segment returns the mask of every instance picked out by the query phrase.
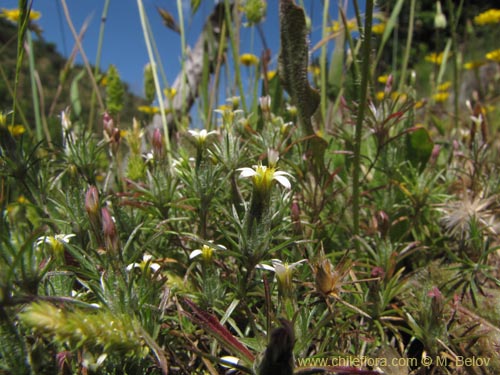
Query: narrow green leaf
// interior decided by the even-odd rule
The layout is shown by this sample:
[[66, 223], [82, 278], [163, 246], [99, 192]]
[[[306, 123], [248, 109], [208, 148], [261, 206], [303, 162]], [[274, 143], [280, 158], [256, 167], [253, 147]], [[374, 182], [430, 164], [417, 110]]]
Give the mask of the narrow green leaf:
[[80, 99], [78, 86], [80, 79], [82, 79], [85, 74], [85, 70], [81, 70], [73, 80], [71, 84], [70, 91], [70, 98], [71, 100], [73, 113], [78, 117], [82, 116], [81, 115], [82, 109], [81, 101]]

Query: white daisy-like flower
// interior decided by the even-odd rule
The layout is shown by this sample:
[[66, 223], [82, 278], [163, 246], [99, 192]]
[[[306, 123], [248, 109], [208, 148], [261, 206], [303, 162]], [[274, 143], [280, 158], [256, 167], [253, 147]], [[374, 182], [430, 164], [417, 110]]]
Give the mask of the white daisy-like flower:
[[306, 258], [290, 264], [286, 262], [285, 263], [278, 259], [271, 259], [272, 266], [265, 264], [260, 264], [255, 268], [262, 269], [274, 272], [276, 276], [278, 283], [278, 287], [279, 291], [283, 294], [287, 294], [291, 291], [293, 286], [292, 281], [293, 272], [297, 266], [307, 261]]
[[64, 250], [64, 244], [69, 243], [70, 239], [76, 235], [74, 234], [58, 234], [54, 235], [46, 236], [39, 237], [35, 243], [38, 249], [44, 244], [50, 245], [51, 252], [57, 256], [61, 256]]
[[241, 172], [240, 177], [243, 178], [252, 178], [253, 183], [256, 188], [264, 190], [268, 190], [271, 188], [273, 181], [277, 181], [280, 184], [287, 189], [291, 189], [290, 177], [292, 177], [289, 173], [282, 171], [278, 171], [273, 167], [264, 166], [260, 163], [252, 168], [247, 167], [236, 169]]
[[207, 130], [205, 129], [196, 129], [194, 130], [192, 129], [187, 132], [192, 136], [199, 142], [204, 143], [209, 136], [217, 134], [218, 132], [215, 130], [207, 132]]
[[191, 252], [189, 256], [191, 260], [199, 256], [201, 256], [202, 260], [206, 262], [210, 262], [211, 261], [213, 257], [213, 253], [217, 251], [221, 251], [227, 250], [226, 246], [213, 244], [211, 245], [204, 244], [201, 248], [202, 249], [196, 249]]
[[57, 235], [49, 236], [43, 236], [38, 238], [36, 242], [36, 246], [41, 246], [43, 243], [48, 244], [53, 248], [69, 243], [70, 239], [70, 238], [75, 237], [75, 234], [55, 234]]
[[159, 263], [152, 262], [153, 257], [149, 254], [144, 254], [143, 257], [142, 261], [139, 263], [133, 263], [129, 264], [126, 268], [127, 271], [130, 271], [136, 268], [138, 268], [142, 271], [146, 270], [144, 269], [149, 269], [153, 271], [153, 273], [157, 272], [161, 267]]

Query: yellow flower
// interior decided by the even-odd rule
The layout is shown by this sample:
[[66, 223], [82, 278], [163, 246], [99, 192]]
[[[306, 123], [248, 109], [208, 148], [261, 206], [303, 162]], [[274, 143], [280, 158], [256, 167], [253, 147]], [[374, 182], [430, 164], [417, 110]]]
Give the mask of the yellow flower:
[[276, 70], [272, 70], [267, 72], [267, 80], [269, 81], [271, 80], [276, 76], [277, 72]]
[[250, 66], [254, 65], [254, 66], [258, 65], [259, 61], [259, 59], [256, 55], [248, 53], [247, 53], [240, 55], [240, 62], [241, 64], [246, 66]]
[[476, 61], [471, 61], [464, 64], [463, 67], [463, 68], [467, 70], [471, 70], [476, 69], [480, 67], [486, 63], [485, 61], [475, 60]]
[[108, 82], [108, 79], [106, 75], [103, 75], [101, 79], [98, 81], [100, 82], [98, 82], [101, 87], [106, 87]]
[[372, 33], [377, 35], [381, 35], [384, 33], [386, 25], [385, 23], [378, 23], [380, 24], [373, 25], [372, 28]]
[[28, 199], [25, 198], [24, 195], [20, 195], [17, 199], [17, 203], [21, 204], [22, 205], [27, 204], [29, 203]]
[[478, 15], [474, 18], [474, 23], [478, 25], [492, 24], [496, 23], [500, 23], [500, 9], [490, 9]]
[[423, 107], [426, 103], [426, 101], [424, 100], [419, 100], [415, 103], [414, 107], [415, 109], [419, 109]]
[[403, 102], [407, 100], [407, 95], [403, 93], [397, 92], [399, 91], [395, 91], [391, 93], [391, 99], [394, 101], [401, 101]]
[[327, 32], [332, 33], [338, 32], [340, 29], [340, 23], [337, 21], [333, 21], [331, 26], [327, 28]]
[[176, 89], [171, 87], [172, 88], [168, 88], [164, 89], [164, 95], [165, 95], [167, 99], [172, 100], [175, 96], [177, 92], [177, 90]]
[[[344, 28], [339, 21], [333, 21], [331, 26], [327, 28], [327, 32], [332, 33], [338, 32], [342, 29]], [[350, 31], [355, 29], [356, 27], [356, 22], [355, 20], [351, 20], [347, 22], [347, 30]]]
[[389, 77], [389, 75], [385, 74], [386, 75], [382, 75], [377, 78], [377, 81], [382, 84], [386, 84]]
[[308, 69], [311, 72], [313, 76], [318, 77], [320, 76], [321, 70], [319, 66], [315, 65], [310, 65]]
[[9, 133], [14, 137], [16, 137], [22, 135], [24, 132], [25, 134], [26, 128], [22, 125], [9, 125], [8, 128]]
[[448, 98], [450, 94], [447, 92], [439, 92], [435, 94], [434, 94], [432, 98], [433, 98], [435, 102], [439, 103], [443, 103], [443, 102], [447, 101]]
[[437, 90], [440, 92], [444, 92], [448, 90], [451, 86], [451, 82], [449, 81], [447, 81], [443, 83], [439, 85], [438, 84]]
[[225, 104], [221, 104], [223, 105], [218, 106], [217, 110], [218, 110], [222, 112], [226, 111], [230, 111], [232, 110], [232, 106]]
[[428, 54], [425, 58], [426, 61], [439, 65], [441, 65], [443, 61], [443, 55], [442, 51], [441, 53], [431, 52], [433, 53]]
[[154, 106], [140, 106], [136, 109], [141, 112], [147, 114], [155, 114], [160, 112], [159, 108]]
[[489, 60], [499, 63], [500, 63], [500, 49], [496, 49], [496, 50], [491, 51], [486, 54], [486, 58]]
[[385, 92], [383, 91], [378, 91], [376, 94], [376, 98], [378, 101], [382, 101], [383, 100], [385, 96]]
[[[17, 23], [19, 20], [21, 13], [19, 9], [8, 9], [2, 8], [1, 16], [12, 22]], [[31, 12], [29, 12], [29, 20], [32, 21], [38, 20], [41, 16], [41, 12], [31, 10]]]

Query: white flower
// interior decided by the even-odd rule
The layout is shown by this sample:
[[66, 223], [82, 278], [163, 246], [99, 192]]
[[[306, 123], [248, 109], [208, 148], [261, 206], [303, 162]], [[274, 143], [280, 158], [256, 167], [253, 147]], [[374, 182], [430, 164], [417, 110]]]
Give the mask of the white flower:
[[142, 261], [139, 263], [135, 263], [129, 264], [126, 268], [127, 271], [131, 271], [135, 268], [139, 268], [142, 272], [143, 271], [148, 268], [152, 270], [154, 272], [156, 272], [162, 267], [157, 263], [152, 262], [152, 256], [149, 254], [144, 254], [143, 257]]
[[69, 113], [69, 108], [64, 109], [66, 110], [61, 111], [60, 117], [61, 119], [61, 124], [64, 134], [68, 133], [72, 126]]
[[301, 264], [308, 261], [305, 259], [289, 264], [278, 259], [272, 259], [272, 266], [264, 264], [260, 264], [255, 268], [263, 269], [275, 272], [276, 277], [278, 282], [278, 288], [282, 294], [288, 295], [292, 289], [292, 278], [294, 269]]
[[218, 133], [218, 132], [214, 130], [209, 132], [208, 133], [206, 129], [200, 129], [202, 130], [197, 129], [195, 130], [188, 130], [188, 132], [191, 136], [195, 137], [198, 141], [202, 141], [203, 142], [210, 136]]
[[[201, 249], [197, 249], [192, 251], [189, 256], [191, 260], [201, 255], [202, 259], [206, 262], [210, 262], [211, 261], [213, 257], [213, 253], [216, 251], [227, 250], [226, 246], [220, 245], [214, 245], [216, 244], [210, 245], [204, 244]], [[211, 242], [212, 244], [212, 241], [208, 241]]]
[[43, 244], [48, 244], [53, 253], [57, 256], [63, 255], [64, 248], [64, 244], [69, 243], [71, 237], [75, 237], [75, 234], [57, 234], [53, 236], [43, 236], [38, 238], [35, 244], [38, 248]]
[[241, 172], [240, 177], [243, 178], [252, 178], [254, 184], [256, 188], [261, 189], [269, 190], [271, 186], [273, 181], [277, 181], [280, 184], [287, 189], [291, 189], [291, 184], [289, 178], [292, 176], [288, 173], [283, 171], [276, 171], [275, 167], [270, 167], [264, 166], [260, 164], [253, 166], [253, 169], [248, 167], [236, 169]]
[[39, 246], [43, 244], [44, 243], [48, 244], [52, 247], [55, 248], [56, 246], [65, 244], [69, 243], [70, 238], [75, 237], [75, 234], [57, 234], [53, 236], [43, 236], [38, 238], [35, 245]]
[[262, 111], [265, 112], [270, 112], [271, 106], [271, 97], [268, 95], [267, 95], [259, 98], [259, 103]]

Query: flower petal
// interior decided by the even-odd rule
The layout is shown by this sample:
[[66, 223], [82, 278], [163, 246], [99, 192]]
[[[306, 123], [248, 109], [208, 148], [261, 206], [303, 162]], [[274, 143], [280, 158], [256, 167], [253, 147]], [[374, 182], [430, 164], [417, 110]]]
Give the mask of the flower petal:
[[275, 172], [273, 179], [275, 180], [287, 189], [291, 189], [291, 184], [288, 178], [282, 175], [278, 175], [278, 172]]
[[255, 267], [258, 269], [261, 269], [269, 271], [275, 272], [275, 267], [265, 264], [259, 264]]
[[189, 256], [190, 259], [192, 259], [202, 254], [202, 250], [198, 249], [197, 249], [193, 251], [192, 251]]
[[240, 168], [236, 170], [241, 172], [240, 177], [241, 178], [245, 178], [252, 177], [256, 175], [256, 171], [250, 168], [246, 167], [244, 168]]

